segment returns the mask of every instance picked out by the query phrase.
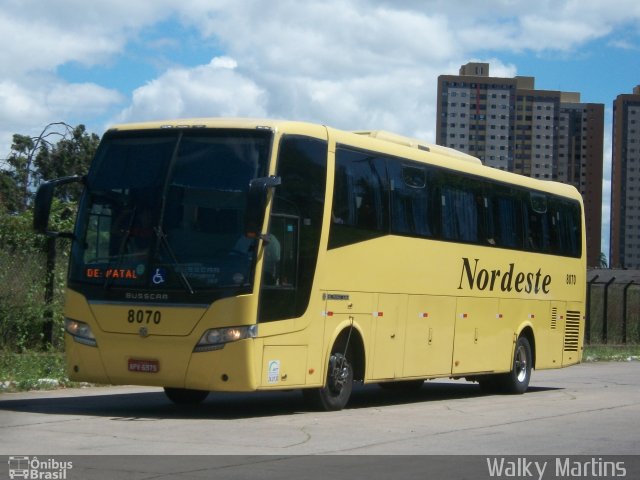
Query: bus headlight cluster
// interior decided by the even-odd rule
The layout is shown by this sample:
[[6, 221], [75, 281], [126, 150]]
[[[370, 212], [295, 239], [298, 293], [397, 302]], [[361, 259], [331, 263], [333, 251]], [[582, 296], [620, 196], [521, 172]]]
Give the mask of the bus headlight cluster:
[[89, 325], [83, 322], [78, 321], [67, 318], [65, 318], [65, 331], [71, 335], [76, 342], [87, 345], [92, 346], [98, 346], [94, 335]]
[[249, 325], [251, 326], [229, 327], [206, 330], [194, 348], [194, 352], [198, 352], [214, 350], [222, 348], [227, 343], [249, 338], [255, 338], [257, 335], [257, 325]]

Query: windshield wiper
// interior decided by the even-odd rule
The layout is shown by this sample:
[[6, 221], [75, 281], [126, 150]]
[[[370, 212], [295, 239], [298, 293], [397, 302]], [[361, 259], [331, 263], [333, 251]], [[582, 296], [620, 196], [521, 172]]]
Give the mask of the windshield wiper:
[[161, 226], [154, 227], [154, 231], [157, 237], [160, 241], [160, 243], [164, 245], [171, 259], [173, 268], [180, 278], [187, 291], [191, 294], [195, 294], [195, 292], [187, 278], [182, 271], [180, 267], [180, 263], [177, 259], [172, 248], [169, 243], [166, 235], [163, 230]]

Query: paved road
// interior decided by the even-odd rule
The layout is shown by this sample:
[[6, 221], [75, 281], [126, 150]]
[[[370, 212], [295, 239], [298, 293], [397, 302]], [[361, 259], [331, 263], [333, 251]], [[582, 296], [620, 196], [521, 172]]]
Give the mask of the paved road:
[[[529, 392], [522, 396], [482, 395], [477, 385], [461, 381], [429, 381], [416, 393], [402, 393], [383, 390], [374, 385], [357, 388], [347, 409], [339, 412], [307, 412], [299, 391], [262, 394], [213, 394], [201, 407], [186, 409], [170, 404], [160, 389], [136, 387], [91, 388], [0, 395], [0, 455], [64, 455], [268, 455], [270, 459], [320, 454], [379, 455], [446, 455], [450, 454], [497, 455], [589, 455], [636, 455], [640, 453], [640, 361], [619, 363], [589, 363], [561, 370], [534, 372]], [[379, 464], [366, 460], [335, 467], [355, 478], [371, 478], [383, 468], [396, 469], [392, 458]], [[144, 468], [131, 456], [138, 476], [129, 473], [121, 478], [166, 478], [157, 460], [149, 461]], [[94, 457], [90, 463], [104, 463], [108, 472], [104, 477], [91, 477], [92, 468], [83, 472], [82, 478], [113, 478], [112, 468], [119, 468], [112, 457]], [[189, 475], [172, 478], [206, 478], [211, 472], [204, 467], [194, 467], [205, 460], [189, 460]], [[255, 470], [255, 457], [239, 461], [246, 469], [228, 478], [243, 478]], [[456, 478], [449, 472], [451, 460], [440, 466], [447, 478]], [[261, 478], [280, 478], [284, 473], [263, 474], [273, 470], [265, 469]], [[425, 466], [417, 463], [415, 470], [420, 479]], [[217, 457], [226, 463], [230, 457]]]
[[0, 455], [135, 454], [210, 454], [263, 455], [338, 454], [409, 454], [548, 455], [571, 454], [599, 455], [640, 453], [640, 361], [619, 363], [589, 363], [561, 370], [534, 372], [529, 392], [522, 396], [482, 395], [477, 385], [461, 381], [427, 381], [420, 391], [411, 394], [385, 391], [373, 385], [356, 388], [348, 409], [338, 412], [307, 412], [299, 392], [260, 394], [213, 394], [199, 407], [185, 410], [172, 405], [159, 389], [135, 387], [91, 388], [0, 395]]

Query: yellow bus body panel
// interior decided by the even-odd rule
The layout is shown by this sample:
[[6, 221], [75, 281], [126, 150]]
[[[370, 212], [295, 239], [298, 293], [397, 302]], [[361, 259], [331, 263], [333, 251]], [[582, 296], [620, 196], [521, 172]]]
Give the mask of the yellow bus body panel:
[[[248, 391], [323, 386], [329, 355], [336, 338], [351, 327], [364, 343], [364, 382], [445, 377], [461, 377], [510, 371], [516, 339], [525, 331], [532, 335], [535, 368], [560, 368], [581, 362], [583, 344], [586, 273], [584, 234], [582, 238], [582, 258], [572, 258], [390, 234], [344, 247], [327, 249], [331, 219], [335, 150], [338, 143], [554, 194], [583, 203], [576, 189], [565, 185], [540, 181], [491, 169], [435, 148], [431, 151], [315, 125], [267, 120], [198, 119], [174, 121], [177, 126], [194, 122], [205, 127], [270, 128], [276, 133], [269, 173], [275, 174], [278, 140], [287, 132], [329, 139], [325, 211], [317, 266], [308, 308], [302, 317], [258, 324], [257, 338], [230, 343], [217, 350], [194, 353], [194, 348], [206, 329], [256, 324], [262, 257], [258, 257], [254, 294], [220, 300], [208, 306], [185, 306], [136, 303], [88, 303], [83, 294], [67, 289], [65, 317], [87, 323], [95, 335], [97, 347], [80, 344], [66, 334], [68, 373], [73, 380], [107, 383], [150, 385], [220, 391]], [[155, 362], [158, 372], [130, 371], [129, 360]], [[137, 321], [136, 310], [160, 311], [160, 323]], [[172, 122], [122, 125], [117, 129], [157, 128]], [[130, 322], [130, 310], [134, 311], [134, 321]]]

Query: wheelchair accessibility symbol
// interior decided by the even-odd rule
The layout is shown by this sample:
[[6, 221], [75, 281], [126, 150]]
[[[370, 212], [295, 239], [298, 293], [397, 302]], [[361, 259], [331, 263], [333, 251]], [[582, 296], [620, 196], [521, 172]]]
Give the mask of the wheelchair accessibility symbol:
[[154, 285], [159, 285], [165, 283], [166, 277], [166, 273], [165, 269], [161, 268], [156, 268], [154, 273], [152, 277], [152, 281]]

